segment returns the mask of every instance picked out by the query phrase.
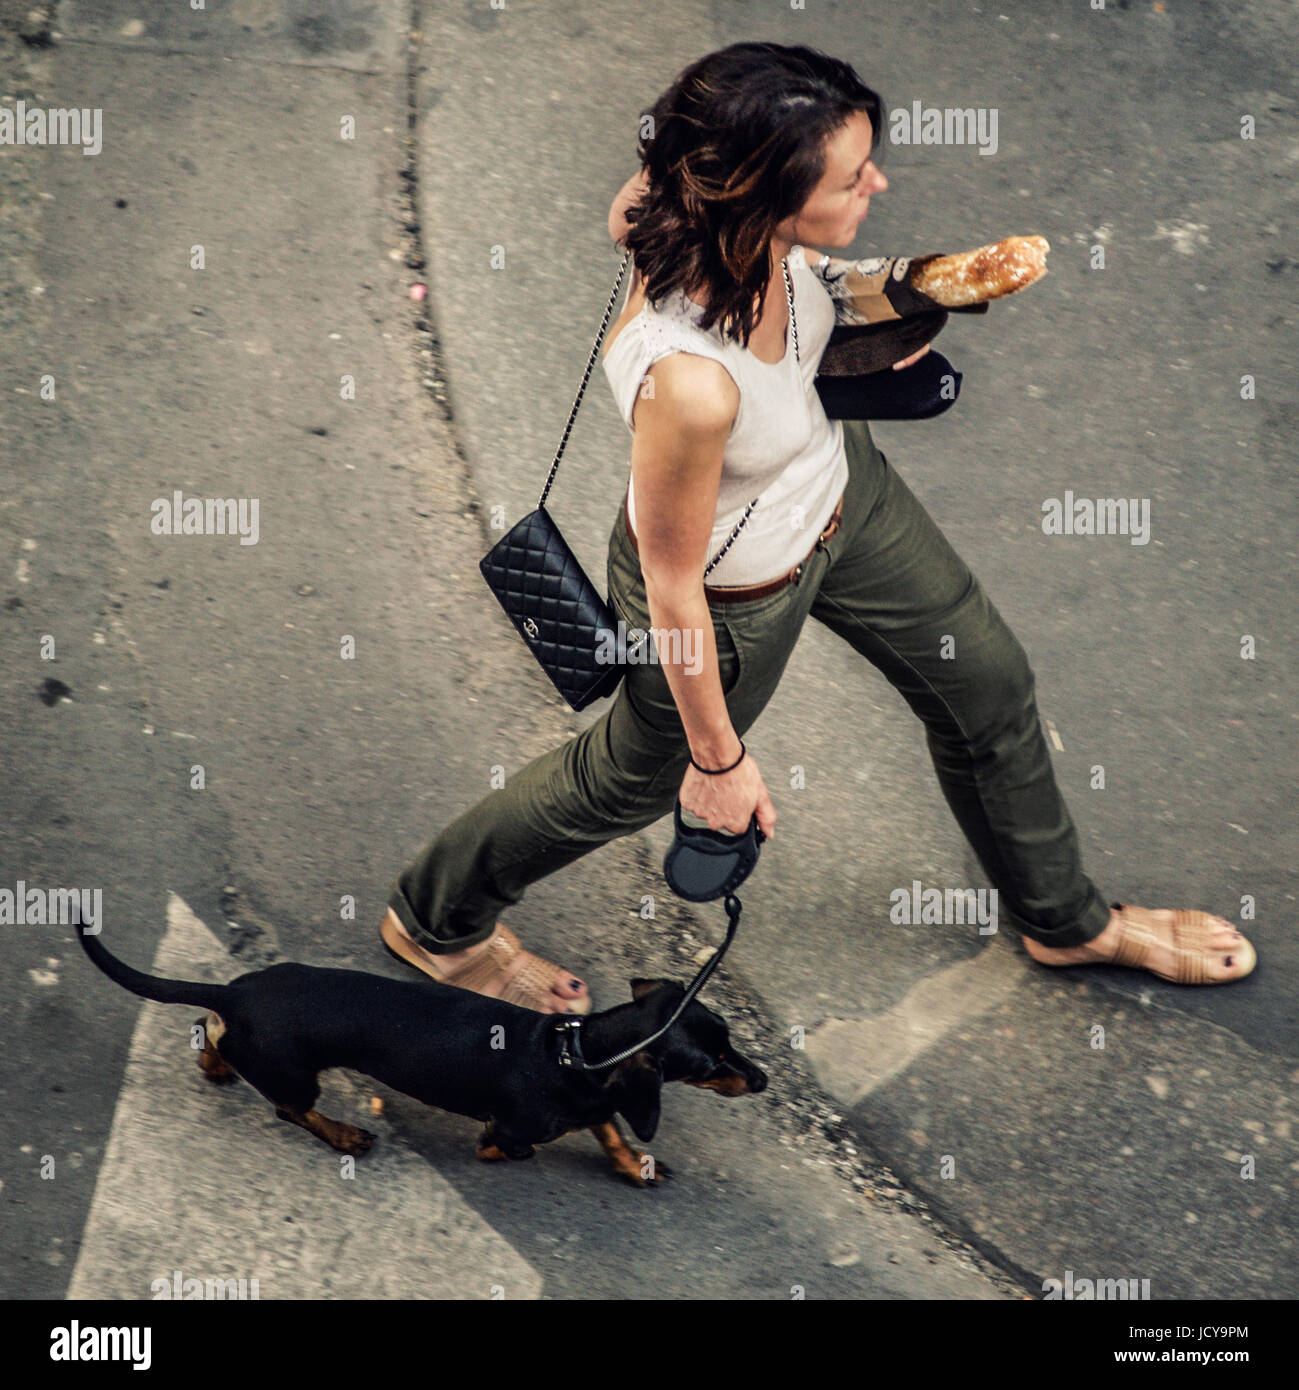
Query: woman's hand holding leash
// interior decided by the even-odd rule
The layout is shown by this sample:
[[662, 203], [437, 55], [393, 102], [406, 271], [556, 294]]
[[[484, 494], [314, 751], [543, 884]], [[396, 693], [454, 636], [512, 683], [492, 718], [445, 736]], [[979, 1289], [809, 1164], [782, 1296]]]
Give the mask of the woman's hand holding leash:
[[758, 818], [759, 828], [768, 839], [772, 838], [777, 817], [775, 808], [753, 756], [746, 751], [736, 765], [726, 772], [704, 773], [692, 764], [686, 771], [679, 793], [682, 808], [707, 822], [710, 829], [738, 835], [747, 830], [754, 813]]

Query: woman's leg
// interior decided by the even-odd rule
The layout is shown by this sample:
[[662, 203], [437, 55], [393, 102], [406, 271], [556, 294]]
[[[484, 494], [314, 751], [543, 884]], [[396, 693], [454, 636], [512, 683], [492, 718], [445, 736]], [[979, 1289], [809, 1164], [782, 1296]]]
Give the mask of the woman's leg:
[[[850, 467], [871, 473], [873, 499], [867, 513], [856, 512], [830, 544], [832, 558], [810, 611], [884, 672], [925, 724], [927, 741], [943, 793], [1031, 955], [1047, 965], [1109, 960], [1124, 948], [1125, 929], [1083, 869], [1077, 833], [1054, 777], [1035, 702], [1035, 681], [1026, 654], [980, 585], [873, 442], [864, 422], [844, 422]], [[1174, 913], [1158, 912], [1141, 960], [1126, 960], [1172, 979], [1190, 956], [1198, 957], [1194, 972], [1208, 982], [1235, 979], [1245, 962], [1232, 956], [1248, 949], [1230, 923], [1218, 917], [1187, 928], [1180, 953], [1174, 949]], [[1201, 948], [1184, 947], [1198, 936]]]
[[458, 951], [490, 936], [499, 913], [521, 899], [527, 887], [609, 841], [651, 823], [672, 808], [676, 788], [669, 771], [675, 766], [683, 776], [687, 758], [683, 745], [679, 756], [673, 739], [637, 717], [624, 679], [608, 712], [580, 734], [537, 757], [442, 830], [398, 877], [390, 902], [412, 937], [429, 951]]
[[[397, 878], [388, 903], [412, 941], [433, 954], [457, 952], [489, 938], [500, 912], [521, 899], [527, 887], [611, 840], [646, 826], [671, 811], [689, 760], [688, 743], [662, 666], [648, 662], [631, 664], [606, 714], [576, 737], [537, 757], [446, 827]], [[776, 596], [749, 604], [712, 605], [721, 681], [731, 719], [740, 734], [748, 728], [772, 695], [806, 614], [806, 604]], [[638, 560], [628, 541], [621, 510], [610, 537], [608, 577], [610, 604], [630, 628], [652, 626]]]
[[[1024, 650], [979, 584], [908, 488], [871, 443], [869, 449], [878, 483], [871, 512], [831, 541], [838, 548], [812, 607], [812, 615], [842, 636], [886, 675], [925, 724], [927, 743], [945, 797], [998, 894], [1001, 908], [1020, 930], [1042, 942], [1062, 946], [1083, 944], [1103, 931], [1111, 914], [1103, 897], [1083, 871], [1077, 833], [1054, 778], [1035, 702], [1034, 677]], [[845, 431], [870, 437], [864, 425], [845, 421]]]

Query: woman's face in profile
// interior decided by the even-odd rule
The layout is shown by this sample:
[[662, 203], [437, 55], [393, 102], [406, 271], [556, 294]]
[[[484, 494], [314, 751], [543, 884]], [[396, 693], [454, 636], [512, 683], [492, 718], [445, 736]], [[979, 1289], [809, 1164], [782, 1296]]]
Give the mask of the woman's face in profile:
[[825, 169], [820, 181], [798, 213], [776, 229], [792, 243], [819, 246], [845, 247], [854, 240], [859, 226], [867, 214], [871, 195], [887, 190], [888, 182], [871, 160], [872, 128], [866, 112], [856, 112], [827, 139]]

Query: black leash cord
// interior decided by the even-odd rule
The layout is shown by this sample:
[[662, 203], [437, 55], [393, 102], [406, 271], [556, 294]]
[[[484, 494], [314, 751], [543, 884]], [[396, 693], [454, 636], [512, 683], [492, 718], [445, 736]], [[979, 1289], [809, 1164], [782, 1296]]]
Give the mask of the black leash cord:
[[680, 1003], [666, 1023], [654, 1033], [604, 1061], [590, 1063], [582, 1057], [580, 1039], [581, 1017], [567, 1018], [556, 1025], [561, 1037], [560, 1064], [586, 1071], [601, 1070], [623, 1061], [663, 1036], [677, 1020], [720, 963], [735, 937], [742, 906], [735, 894], [726, 894], [724, 905], [730, 921], [723, 944], [704, 964], [688, 987]]

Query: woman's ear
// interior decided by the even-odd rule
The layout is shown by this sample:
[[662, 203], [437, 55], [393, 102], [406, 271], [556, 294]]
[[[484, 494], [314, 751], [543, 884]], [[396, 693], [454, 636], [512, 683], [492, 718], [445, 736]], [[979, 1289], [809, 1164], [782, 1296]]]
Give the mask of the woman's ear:
[[625, 1118], [639, 1140], [647, 1142], [653, 1139], [659, 1125], [662, 1074], [658, 1063], [647, 1052], [638, 1052], [615, 1069], [609, 1088], [613, 1095], [617, 1111]]

